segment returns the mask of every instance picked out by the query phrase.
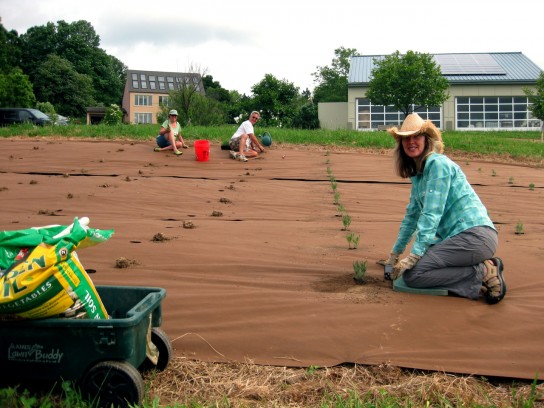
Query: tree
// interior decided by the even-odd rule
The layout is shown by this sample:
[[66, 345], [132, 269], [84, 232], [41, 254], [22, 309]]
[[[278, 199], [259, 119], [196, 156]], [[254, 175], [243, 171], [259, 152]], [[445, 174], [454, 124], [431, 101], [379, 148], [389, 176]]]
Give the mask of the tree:
[[0, 106], [5, 107], [34, 107], [36, 102], [36, 98], [33, 91], [33, 88], [28, 76], [24, 75], [20, 68], [16, 68], [7, 74], [0, 74]]
[[226, 114], [222, 104], [216, 100], [207, 96], [196, 94], [193, 99], [190, 115], [192, 124], [203, 126], [216, 126], [225, 124], [226, 120]]
[[252, 87], [253, 98], [252, 102], [255, 110], [259, 110], [261, 114], [261, 119], [264, 124], [270, 126], [290, 126], [297, 107], [297, 102], [299, 95], [299, 88], [294, 86], [294, 84], [284, 80], [279, 80], [270, 74], [266, 74], [264, 78]]
[[415, 110], [421, 107], [440, 106], [448, 97], [448, 82], [442, 75], [440, 68], [434, 61], [432, 55], [409, 51], [402, 56], [398, 51], [382, 59], [374, 59], [375, 66], [371, 74], [372, 78], [369, 83], [369, 88], [366, 95], [374, 105], [391, 105], [403, 112], [405, 116], [411, 113], [412, 105], [416, 106]]
[[214, 99], [222, 103], [228, 103], [231, 101], [230, 94], [228, 90], [223, 88], [219, 82], [213, 80], [213, 76], [209, 75], [205, 75], [202, 79], [206, 94], [207, 97]]
[[[540, 75], [536, 82], [536, 88], [534, 91], [529, 88], [524, 88], [524, 92], [528, 97], [531, 104], [530, 109], [534, 117], [544, 121], [544, 71], [541, 71]], [[544, 142], [544, 122], [541, 129], [541, 142]]]
[[205, 70], [198, 65], [191, 62], [184, 77], [178, 85], [178, 89], [170, 91], [169, 95], [170, 97], [169, 107], [163, 107], [163, 109], [170, 108], [175, 108], [181, 111], [180, 120], [188, 125], [191, 124], [191, 106], [196, 95], [205, 93], [202, 83], [202, 79], [205, 75]]
[[292, 127], [296, 128], [307, 129], [318, 129], [320, 126], [318, 116], [318, 112], [317, 105], [310, 102], [300, 107], [292, 121]]
[[[91, 79], [91, 87], [89, 97], [101, 104], [108, 106], [113, 103], [117, 104], [121, 102], [126, 76], [127, 67], [115, 57], [109, 55], [103, 50], [99, 48], [100, 38], [90, 23], [83, 20], [70, 23], [61, 20], [55, 24], [50, 22], [43, 26], [30, 27], [25, 34], [21, 35], [21, 66], [23, 70], [29, 77], [32, 83], [39, 81], [43, 82], [38, 77], [38, 71], [43, 63], [47, 60], [50, 55], [56, 55], [64, 60], [69, 61], [73, 70], [79, 74], [85, 75]], [[81, 107], [71, 107], [71, 111], [79, 111]]]
[[20, 40], [16, 31], [12, 30], [8, 32], [0, 22], [0, 73], [8, 74], [14, 69], [18, 68], [21, 52]]
[[47, 58], [39, 67], [37, 71], [36, 79], [34, 83], [37, 97], [41, 101], [46, 101], [51, 102], [59, 113], [68, 116], [80, 116], [85, 114], [87, 106], [93, 106], [95, 103], [92, 97], [93, 92], [92, 79], [87, 75], [78, 73], [69, 61], [54, 54], [50, 54]]
[[313, 73], [315, 79], [314, 80], [317, 84], [314, 90], [314, 102], [343, 102], [348, 100], [348, 78], [350, 66], [350, 58], [358, 53], [356, 49], [340, 47], [334, 50], [336, 58], [333, 58], [331, 66], [318, 66], [317, 71]]
[[106, 108], [104, 117], [103, 122], [104, 124], [112, 126], [114, 125], [121, 124], [122, 123], [123, 113], [119, 105], [115, 104], [111, 104], [108, 108]]

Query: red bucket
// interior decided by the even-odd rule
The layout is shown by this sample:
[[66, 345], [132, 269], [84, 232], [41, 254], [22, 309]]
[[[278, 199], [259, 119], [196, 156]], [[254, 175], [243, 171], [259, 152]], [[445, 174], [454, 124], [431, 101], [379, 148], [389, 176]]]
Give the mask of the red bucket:
[[196, 140], [194, 143], [195, 155], [195, 159], [198, 161], [208, 161], [209, 159], [210, 147], [210, 142], [207, 140]]

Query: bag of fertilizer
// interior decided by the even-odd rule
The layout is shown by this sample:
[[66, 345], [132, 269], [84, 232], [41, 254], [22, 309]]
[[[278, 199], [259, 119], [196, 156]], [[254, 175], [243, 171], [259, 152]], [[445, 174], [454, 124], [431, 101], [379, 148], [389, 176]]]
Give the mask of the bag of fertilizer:
[[0, 319], [34, 319], [50, 317], [70, 317], [100, 319], [107, 319], [108, 315], [96, 290], [86, 271], [79, 260], [75, 250], [98, 244], [107, 240], [113, 235], [113, 231], [92, 229], [87, 226], [89, 219], [83, 218], [81, 223], [76, 217], [74, 223], [67, 227], [55, 225], [16, 231], [5, 231], [0, 233]]

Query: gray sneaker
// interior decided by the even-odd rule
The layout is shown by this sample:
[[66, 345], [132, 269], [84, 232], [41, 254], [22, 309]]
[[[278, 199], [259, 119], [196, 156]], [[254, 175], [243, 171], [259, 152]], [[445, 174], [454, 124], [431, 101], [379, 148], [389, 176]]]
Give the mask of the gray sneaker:
[[237, 158], [237, 160], [242, 162], [246, 162], [249, 160], [242, 154], [237, 154], [236, 160]]
[[236, 159], [237, 154], [236, 152], [231, 150], [229, 153], [230, 154], [230, 158], [232, 159]]

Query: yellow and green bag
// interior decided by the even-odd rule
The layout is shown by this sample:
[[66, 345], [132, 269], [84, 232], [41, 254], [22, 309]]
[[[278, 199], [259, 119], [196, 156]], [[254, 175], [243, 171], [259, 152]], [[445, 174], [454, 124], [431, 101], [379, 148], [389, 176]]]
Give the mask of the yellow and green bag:
[[[3, 231], [0, 235], [0, 319], [26, 318], [33, 319], [76, 314], [80, 317], [96, 319], [107, 319], [108, 315], [92, 282], [77, 256], [75, 249], [98, 244], [110, 238], [113, 232], [92, 229], [80, 224], [77, 217], [71, 227], [53, 226], [17, 231]], [[6, 270], [1, 266], [10, 262], [10, 266]], [[74, 313], [67, 313], [71, 308]]]

